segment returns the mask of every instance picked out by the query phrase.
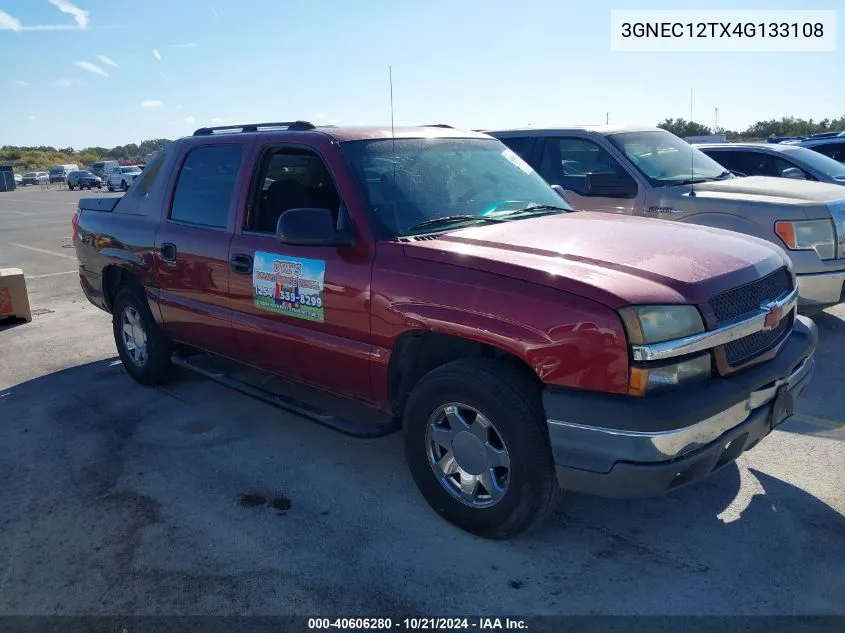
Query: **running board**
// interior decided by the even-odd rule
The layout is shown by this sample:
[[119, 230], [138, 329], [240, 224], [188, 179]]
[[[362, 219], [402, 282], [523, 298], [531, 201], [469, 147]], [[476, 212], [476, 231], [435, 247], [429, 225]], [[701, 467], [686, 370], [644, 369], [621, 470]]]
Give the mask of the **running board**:
[[[226, 373], [204, 367], [197, 363], [189, 356], [175, 352], [171, 358], [173, 364], [199, 374], [218, 383], [303, 418], [351, 437], [366, 439], [380, 438], [398, 431], [400, 427], [399, 421], [385, 415], [383, 420], [364, 422], [342, 418], [320, 408], [292, 397], [275, 393], [234, 377]], [[270, 378], [264, 382], [270, 382]]]

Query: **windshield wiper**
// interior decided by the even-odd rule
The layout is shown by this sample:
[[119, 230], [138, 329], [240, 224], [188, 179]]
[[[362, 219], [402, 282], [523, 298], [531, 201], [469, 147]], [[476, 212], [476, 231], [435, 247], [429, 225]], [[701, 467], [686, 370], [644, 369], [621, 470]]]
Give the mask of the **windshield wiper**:
[[418, 229], [444, 227], [463, 222], [471, 221], [488, 222], [500, 222], [504, 221], [496, 217], [472, 215], [468, 214], [458, 214], [430, 219], [407, 228], [410, 232]]
[[734, 173], [729, 170], [724, 171], [714, 178], [714, 180], [721, 180], [728, 179], [735, 175]]
[[534, 204], [523, 208], [493, 213], [489, 216], [482, 216], [486, 218], [492, 217], [495, 218], [500, 218], [511, 217], [515, 215], [529, 214], [538, 214], [544, 212], [567, 212], [572, 210], [570, 209], [556, 205], [544, 204]]
[[690, 184], [695, 184], [712, 181], [719, 180], [723, 180], [728, 178], [732, 176], [732, 172], [726, 170], [714, 177], [689, 178], [681, 181], [677, 184], [685, 185]]

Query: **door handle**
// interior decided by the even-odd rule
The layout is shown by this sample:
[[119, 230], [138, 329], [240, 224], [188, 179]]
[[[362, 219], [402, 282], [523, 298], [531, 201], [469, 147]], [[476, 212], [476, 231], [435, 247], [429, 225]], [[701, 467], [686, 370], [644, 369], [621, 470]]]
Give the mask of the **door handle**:
[[175, 244], [171, 243], [162, 243], [160, 250], [161, 258], [166, 261], [175, 262], [177, 253], [177, 249]]
[[253, 258], [244, 254], [233, 254], [230, 259], [231, 269], [234, 273], [243, 274], [252, 274]]

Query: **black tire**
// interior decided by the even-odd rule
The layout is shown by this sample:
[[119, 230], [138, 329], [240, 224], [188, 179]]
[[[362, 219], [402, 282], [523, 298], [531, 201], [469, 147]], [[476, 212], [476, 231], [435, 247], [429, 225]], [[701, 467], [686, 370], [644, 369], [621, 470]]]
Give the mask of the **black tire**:
[[[454, 361], [429, 372], [414, 388], [404, 408], [403, 425], [405, 453], [409, 468], [417, 486], [429, 505], [444, 518], [462, 529], [486, 538], [499, 539], [510, 538], [526, 531], [546, 518], [556, 507], [560, 493], [538, 386], [522, 372], [506, 363], [489, 359], [474, 358]], [[492, 506], [481, 508], [467, 506], [449, 493], [435, 474], [429, 460], [426, 435], [429, 419], [438, 408], [453, 401], [468, 406], [484, 415], [493, 424], [510, 457], [509, 479], [503, 497]]]
[[107, 185], [107, 189], [109, 192], [113, 192], [114, 190], [111, 184], [110, 183]]
[[129, 187], [128, 183], [124, 180], [121, 183], [121, 188], [123, 192], [127, 191]]
[[[73, 191], [74, 190], [74, 186], [69, 183], [68, 182], [68, 186], [69, 190]], [[81, 187], [80, 188], [81, 190]]]
[[[152, 385], [164, 382], [170, 377], [173, 369], [171, 362], [172, 346], [154, 320], [146, 299], [142, 294], [142, 290], [131, 287], [126, 287], [118, 291], [113, 306], [113, 330], [116, 346], [123, 365], [132, 378], [141, 384]], [[146, 335], [146, 347], [147, 353], [146, 362], [139, 364], [134, 360], [123, 339], [121, 322], [126, 308], [132, 308], [140, 318], [140, 322]]]

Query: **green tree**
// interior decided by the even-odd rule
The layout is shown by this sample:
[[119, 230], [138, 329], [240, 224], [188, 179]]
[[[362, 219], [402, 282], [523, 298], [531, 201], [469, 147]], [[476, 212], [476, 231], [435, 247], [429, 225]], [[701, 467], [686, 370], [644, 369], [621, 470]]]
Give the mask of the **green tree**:
[[681, 138], [692, 136], [697, 136], [708, 135], [712, 133], [710, 128], [701, 124], [692, 121], [688, 121], [682, 118], [672, 119], [674, 118], [667, 118], [657, 126], [664, 129]]

